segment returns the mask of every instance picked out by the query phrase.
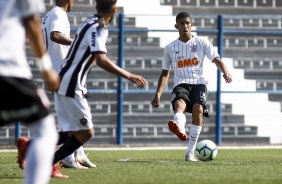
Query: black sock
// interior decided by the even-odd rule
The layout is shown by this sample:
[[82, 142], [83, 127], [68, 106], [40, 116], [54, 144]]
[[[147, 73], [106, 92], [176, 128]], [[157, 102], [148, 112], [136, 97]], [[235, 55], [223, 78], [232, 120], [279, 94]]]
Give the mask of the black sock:
[[69, 139], [68, 138], [65, 142], [55, 153], [54, 159], [53, 161], [53, 165], [57, 163], [58, 161], [63, 159], [71, 154], [82, 145], [77, 139], [74, 134], [73, 137], [72, 135]]
[[62, 144], [65, 142], [66, 142], [66, 141], [69, 137], [68, 136], [68, 132], [58, 132], [59, 134], [59, 139], [57, 145], [61, 145]]

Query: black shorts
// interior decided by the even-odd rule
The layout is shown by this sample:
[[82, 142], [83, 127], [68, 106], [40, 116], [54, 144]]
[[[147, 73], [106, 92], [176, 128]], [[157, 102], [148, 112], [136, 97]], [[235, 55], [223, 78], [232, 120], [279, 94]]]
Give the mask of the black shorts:
[[48, 100], [44, 91], [37, 89], [33, 81], [27, 79], [7, 77], [0, 77], [0, 87], [1, 85], [0, 94], [0, 126], [3, 126], [7, 124], [12, 122], [21, 121], [27, 124], [31, 123], [48, 115], [49, 114], [48, 107]]
[[182, 83], [184, 84], [180, 84], [175, 87], [174, 88], [171, 95], [171, 103], [174, 111], [174, 103], [175, 103], [177, 99], [184, 99], [186, 102], [186, 112], [192, 113], [192, 109], [193, 105], [197, 103], [202, 105], [204, 111], [203, 116], [208, 117], [209, 117], [208, 110], [206, 107], [206, 102], [208, 93], [207, 88], [204, 84], [188, 84]]

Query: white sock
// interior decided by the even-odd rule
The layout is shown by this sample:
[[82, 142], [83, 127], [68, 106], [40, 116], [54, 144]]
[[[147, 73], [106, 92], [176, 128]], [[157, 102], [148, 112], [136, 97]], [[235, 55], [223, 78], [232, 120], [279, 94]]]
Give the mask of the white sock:
[[68, 156], [63, 159], [68, 162], [72, 162], [75, 161], [75, 154], [73, 153]]
[[174, 120], [181, 128], [185, 128], [186, 121], [186, 117], [185, 114], [181, 113], [175, 113], [174, 116]]
[[54, 154], [56, 149], [56, 145], [58, 140], [58, 134], [56, 128], [54, 117], [50, 115], [46, 117], [35, 122], [30, 126], [28, 127], [31, 133], [32, 139], [28, 148], [26, 155], [27, 155], [26, 162], [26, 169], [24, 170], [25, 174], [25, 183], [28, 184], [39, 184], [37, 183], [48, 184], [50, 181], [50, 179]]
[[83, 147], [84, 146], [80, 146], [75, 152], [76, 152], [76, 156], [84, 156], [85, 154]]
[[189, 138], [188, 147], [186, 151], [186, 155], [189, 151], [190, 152], [194, 153], [194, 151], [196, 147], [197, 141], [201, 131], [202, 127], [200, 126], [199, 126], [192, 124], [190, 128]]

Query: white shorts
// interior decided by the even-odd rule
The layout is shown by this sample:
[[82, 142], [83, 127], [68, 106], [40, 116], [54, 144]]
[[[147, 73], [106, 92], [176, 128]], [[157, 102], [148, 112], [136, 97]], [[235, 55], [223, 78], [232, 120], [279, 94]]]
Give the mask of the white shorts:
[[87, 100], [84, 98], [75, 98], [67, 97], [63, 95], [56, 93], [54, 95], [55, 107], [57, 116], [58, 124], [58, 125], [62, 131], [67, 132], [65, 131], [70, 131], [87, 130], [93, 128], [92, 116]]

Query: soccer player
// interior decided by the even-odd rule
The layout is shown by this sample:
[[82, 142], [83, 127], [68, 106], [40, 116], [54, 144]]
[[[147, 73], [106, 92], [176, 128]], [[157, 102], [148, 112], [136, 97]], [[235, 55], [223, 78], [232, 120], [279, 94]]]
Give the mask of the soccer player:
[[[25, 183], [30, 184], [49, 183], [52, 169], [52, 162], [58, 137], [56, 129], [54, 117], [48, 113], [49, 100], [43, 90], [37, 89], [32, 80], [32, 73], [27, 61], [25, 49], [25, 35], [27, 35], [30, 45], [36, 58], [35, 62], [39, 70], [40, 70], [49, 90], [56, 90], [60, 82], [59, 78], [52, 66], [49, 55], [45, 51], [41, 32], [40, 19], [39, 14], [45, 11], [44, 1], [40, 0], [10, 0], [8, 1], [0, 1], [0, 84], [1, 88], [0, 93], [0, 125], [4, 126], [8, 124], [19, 120], [26, 125], [27, 125], [33, 138], [28, 147], [28, 149], [25, 140], [20, 139], [18, 143], [20, 152], [25, 152], [27, 150], [27, 161], [25, 173]], [[18, 155], [18, 161], [20, 165], [25, 168], [24, 155]], [[55, 170], [58, 168], [53, 168]]]
[[108, 35], [107, 25], [110, 23], [114, 16], [116, 11], [116, 4], [117, 0], [96, 0], [96, 6], [97, 14], [87, 19], [78, 29], [75, 38], [65, 59], [66, 63], [60, 71], [61, 83], [59, 89], [55, 94], [55, 106], [59, 125], [64, 132], [69, 132], [70, 136], [59, 149], [55, 152], [54, 164], [72, 153], [86, 142], [93, 136], [94, 132], [91, 112], [87, 101], [85, 97], [87, 91], [85, 87], [86, 79], [87, 75], [94, 63], [95, 63], [100, 67], [109, 72], [125, 78], [136, 84], [140, 88], [144, 88], [146, 84], [146, 80], [141, 76], [133, 74], [119, 67], [110, 60], [107, 56], [106, 42]]
[[158, 85], [154, 99], [150, 102], [154, 107], [158, 107], [160, 104], [160, 97], [168, 81], [171, 68], [172, 67], [174, 71], [174, 86], [170, 98], [174, 112], [174, 118], [168, 122], [168, 126], [171, 132], [173, 132], [180, 140], [185, 141], [188, 137], [185, 131], [186, 117], [184, 113], [187, 112], [192, 113], [192, 124], [190, 128], [190, 135], [185, 157], [185, 161], [197, 161], [194, 156], [194, 150], [203, 125], [203, 116], [208, 117], [208, 111], [206, 107], [207, 91], [206, 81], [203, 75], [203, 63], [205, 56], [216, 65], [216, 66], [222, 73], [226, 83], [231, 83], [232, 78], [225, 65], [211, 43], [206, 39], [201, 37], [195, 36], [191, 33], [192, 24], [192, 20], [189, 14], [185, 12], [181, 12], [176, 17], [176, 22], [175, 27], [179, 33], [179, 38], [166, 45], [164, 49], [162, 64], [162, 71], [159, 78]]
[[[66, 12], [70, 12], [73, 5], [73, 0], [55, 0], [55, 6], [47, 13], [43, 19], [42, 24], [42, 31], [46, 49], [51, 57], [52, 63], [56, 71], [59, 72], [61, 68], [64, 63], [64, 59], [66, 55], [73, 40], [70, 36], [70, 25], [67, 14]], [[81, 146], [73, 153], [62, 160], [60, 164], [62, 167], [71, 168], [85, 169], [90, 168], [94, 168], [97, 166], [91, 162], [88, 158], [84, 151], [83, 147]], [[58, 128], [59, 134], [62, 141], [62, 138], [67, 137], [67, 132], [62, 132], [59, 126]]]

